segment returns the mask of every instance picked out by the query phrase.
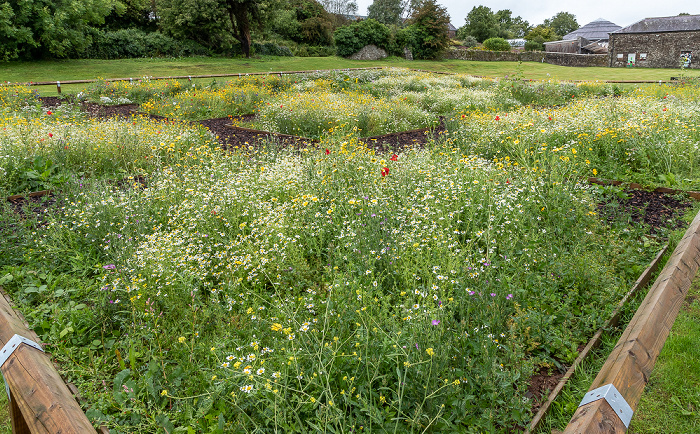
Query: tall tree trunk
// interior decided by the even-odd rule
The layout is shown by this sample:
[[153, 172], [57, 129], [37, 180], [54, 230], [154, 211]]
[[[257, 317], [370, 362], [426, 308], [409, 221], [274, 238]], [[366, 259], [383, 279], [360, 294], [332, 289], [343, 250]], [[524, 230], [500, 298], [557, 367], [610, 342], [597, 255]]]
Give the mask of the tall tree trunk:
[[240, 42], [242, 50], [247, 59], [250, 57], [251, 36], [250, 31], [249, 9], [247, 1], [241, 3], [231, 0], [227, 0], [226, 5], [228, 10], [234, 36]]
[[251, 31], [247, 4], [243, 3], [239, 8], [235, 9], [234, 13], [238, 26], [238, 38], [241, 44], [241, 47], [247, 59], [250, 57], [251, 36], [250, 29]]

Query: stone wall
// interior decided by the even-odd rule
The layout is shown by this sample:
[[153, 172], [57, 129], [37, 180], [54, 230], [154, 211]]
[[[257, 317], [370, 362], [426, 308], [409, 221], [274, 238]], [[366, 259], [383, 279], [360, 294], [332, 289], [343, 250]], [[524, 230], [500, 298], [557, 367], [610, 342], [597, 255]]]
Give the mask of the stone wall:
[[447, 53], [445, 58], [475, 61], [507, 61], [540, 62], [564, 66], [573, 66], [577, 67], [594, 66], [608, 66], [608, 55], [588, 55], [567, 53], [547, 52], [531, 52], [527, 51], [509, 52], [498, 52], [482, 50], [473, 50], [462, 48], [452, 48]]
[[543, 52], [529, 52], [521, 51], [517, 52], [509, 51], [500, 51], [502, 52], [483, 50], [475, 50], [463, 48], [452, 48], [447, 51], [445, 58], [448, 59], [455, 59], [475, 61], [535, 61], [540, 62], [544, 59], [545, 53]]
[[609, 58], [607, 54], [580, 54], [570, 53], [546, 52], [545, 62], [551, 64], [563, 66], [578, 67], [607, 67]]
[[689, 68], [700, 68], [700, 31], [681, 31], [677, 32], [657, 33], [611, 33], [609, 48], [609, 67], [623, 67], [628, 66], [658, 68], [680, 68], [681, 54], [690, 53], [690, 63]]

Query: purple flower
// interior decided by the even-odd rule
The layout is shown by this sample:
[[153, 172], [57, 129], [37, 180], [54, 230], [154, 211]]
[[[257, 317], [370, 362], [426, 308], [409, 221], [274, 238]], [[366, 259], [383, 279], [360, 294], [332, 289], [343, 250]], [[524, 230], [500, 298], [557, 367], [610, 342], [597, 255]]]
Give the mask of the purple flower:
[[496, 293], [491, 293], [491, 295], [490, 293], [491, 297], [495, 297], [496, 295]]
[[506, 298], [508, 300], [509, 300], [513, 298], [513, 294], [508, 294]]
[[110, 270], [114, 269], [117, 267], [113, 264], [107, 264], [109, 265], [105, 265], [104, 264], [103, 269]]
[[433, 321], [432, 319], [432, 325], [438, 325], [440, 324], [440, 320], [438, 320], [434, 319]]

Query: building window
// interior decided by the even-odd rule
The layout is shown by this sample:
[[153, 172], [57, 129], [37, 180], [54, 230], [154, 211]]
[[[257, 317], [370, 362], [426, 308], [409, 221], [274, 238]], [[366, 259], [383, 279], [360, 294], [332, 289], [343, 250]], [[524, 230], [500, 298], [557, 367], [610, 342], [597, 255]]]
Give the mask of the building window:
[[621, 61], [624, 59], [624, 54], [620, 53], [621, 54], [617, 54], [617, 58], [620, 62]]
[[647, 53], [640, 53], [639, 58], [640, 62], [641, 61], [647, 60]]

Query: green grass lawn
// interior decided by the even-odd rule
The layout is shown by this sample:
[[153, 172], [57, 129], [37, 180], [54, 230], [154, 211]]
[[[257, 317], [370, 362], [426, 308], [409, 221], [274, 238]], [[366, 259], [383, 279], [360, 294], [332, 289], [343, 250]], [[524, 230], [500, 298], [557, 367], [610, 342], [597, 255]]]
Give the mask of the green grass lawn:
[[[379, 61], [355, 61], [337, 57], [307, 58], [296, 57], [228, 58], [191, 57], [178, 59], [158, 58], [112, 60], [65, 60], [0, 63], [0, 81], [19, 82], [63, 81], [81, 79], [159, 76], [193, 75], [327, 69], [384, 66], [402, 67], [494, 77], [517, 76], [532, 79], [582, 80], [668, 80], [672, 76], [680, 76], [682, 71], [674, 69], [577, 67], [566, 67], [534, 62], [482, 62], [457, 60], [437, 61], [409, 61], [399, 58], [391, 58]], [[42, 95], [56, 95], [56, 87], [48, 86], [39, 88]], [[82, 85], [63, 85], [63, 91], [67, 92], [79, 90]], [[700, 70], [684, 71], [684, 75], [698, 77]]]
[[655, 366], [646, 389], [632, 422], [629, 432], [638, 434], [673, 433], [683, 434], [687, 433], [700, 432], [700, 345], [700, 299], [700, 279], [696, 279], [685, 304], [674, 325]]

